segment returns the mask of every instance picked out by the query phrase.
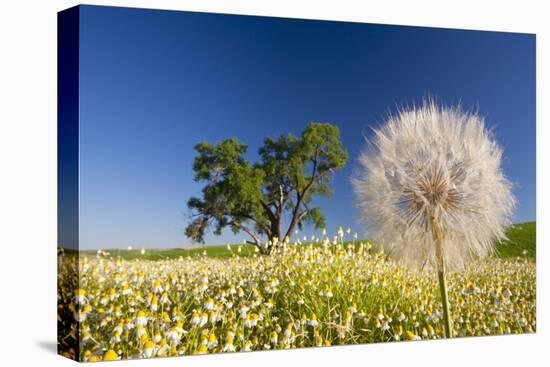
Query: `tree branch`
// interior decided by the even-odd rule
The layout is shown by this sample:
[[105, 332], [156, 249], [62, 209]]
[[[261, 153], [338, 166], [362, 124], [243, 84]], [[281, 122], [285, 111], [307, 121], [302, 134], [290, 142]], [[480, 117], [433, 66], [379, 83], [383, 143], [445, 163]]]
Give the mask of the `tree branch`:
[[275, 221], [275, 215], [271, 210], [270, 206], [267, 204], [262, 200], [261, 199], [260, 203], [262, 207], [263, 207], [267, 214], [270, 219], [270, 220]]
[[299, 207], [303, 204], [302, 200], [306, 195], [313, 185], [317, 177], [318, 159], [319, 152], [319, 148], [316, 147], [314, 158], [312, 160], [313, 165], [311, 178], [304, 188], [301, 192], [297, 189], [296, 196], [297, 200], [294, 208], [292, 214], [292, 219], [286, 234], [285, 237], [290, 237], [296, 226], [301, 220], [307, 211], [307, 209], [303, 214], [298, 215]]
[[252, 230], [236, 221], [231, 221], [227, 223], [229, 224], [227, 225], [233, 225], [237, 227], [248, 234], [253, 238], [254, 242], [253, 244], [257, 246], [257, 247], [261, 249], [261, 242], [258, 235], [253, 231]]
[[269, 235], [270, 230], [271, 231], [270, 227], [258, 220], [251, 216], [247, 215], [244, 216], [244, 217], [252, 221], [258, 225], [260, 227]]

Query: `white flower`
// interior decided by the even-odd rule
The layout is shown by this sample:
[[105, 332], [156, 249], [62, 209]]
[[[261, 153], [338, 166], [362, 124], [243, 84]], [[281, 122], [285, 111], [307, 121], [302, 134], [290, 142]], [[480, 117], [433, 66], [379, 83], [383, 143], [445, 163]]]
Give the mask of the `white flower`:
[[140, 311], [138, 314], [138, 315], [135, 320], [135, 324], [138, 326], [144, 326], [146, 325], [148, 320], [144, 313]]
[[375, 132], [369, 148], [359, 157], [363, 172], [353, 180], [358, 201], [367, 225], [367, 231], [379, 245], [383, 246], [391, 256], [413, 265], [436, 265], [436, 252], [432, 235], [432, 225], [441, 233], [444, 258], [446, 265], [460, 267], [472, 256], [484, 256], [493, 250], [494, 240], [505, 238], [504, 229], [509, 222], [514, 204], [510, 183], [504, 176], [501, 169], [502, 151], [485, 126], [483, 118], [476, 114], [463, 112], [460, 108], [440, 107], [432, 101], [426, 101], [420, 106], [402, 110], [396, 116], [390, 116], [386, 124]]
[[199, 326], [204, 326], [208, 321], [208, 314], [204, 313], [200, 316], [200, 319]]
[[201, 324], [200, 323], [201, 321], [200, 316], [197, 312], [193, 312], [191, 319], [191, 323], [195, 325]]
[[138, 326], [136, 329], [136, 333], [138, 337], [142, 337], [141, 336], [146, 334], [146, 330], [141, 326]]
[[319, 324], [316, 318], [313, 318], [307, 321], [308, 325], [315, 327]]
[[224, 346], [223, 351], [226, 352], [234, 352], [236, 350], [234, 345], [232, 344], [234, 343], [226, 343]]
[[75, 303], [78, 304], [83, 304], [87, 302], [87, 299], [85, 295], [86, 293], [84, 289], [83, 289], [80, 288], [75, 290]]
[[172, 344], [176, 345], [179, 343], [180, 337], [180, 333], [174, 328], [172, 328], [166, 333], [166, 337]]
[[144, 347], [144, 356], [147, 358], [149, 358], [153, 356], [154, 348], [155, 350], [154, 346], [153, 346], [148, 345]]
[[214, 308], [214, 300], [211, 298], [206, 301], [204, 306], [206, 310], [213, 310]]

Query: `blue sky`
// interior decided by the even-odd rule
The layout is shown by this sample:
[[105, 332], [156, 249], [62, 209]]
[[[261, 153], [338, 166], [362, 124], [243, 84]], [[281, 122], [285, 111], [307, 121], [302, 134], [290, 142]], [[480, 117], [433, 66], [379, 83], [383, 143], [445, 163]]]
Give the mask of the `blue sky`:
[[[350, 226], [361, 234], [350, 178], [357, 165], [356, 158], [364, 146], [370, 127], [379, 125], [399, 105], [421, 100], [427, 95], [435, 96], [440, 102], [478, 108], [504, 150], [503, 171], [513, 183], [518, 203], [514, 221], [535, 220], [535, 39], [533, 35], [257, 17], [83, 6], [80, 18], [80, 248], [144, 247], [177, 247], [191, 244], [183, 232], [188, 220], [186, 202], [192, 195], [200, 195], [201, 185], [193, 180], [194, 144], [205, 140], [213, 142], [232, 136], [249, 145], [248, 157], [254, 161], [263, 138], [291, 132], [298, 135], [310, 121], [331, 122], [340, 127], [343, 143], [351, 156], [346, 168], [336, 173], [333, 183], [334, 197], [317, 201], [326, 215], [329, 233], [340, 225]], [[233, 236], [229, 231], [220, 236], [207, 235], [208, 244], [239, 242], [246, 236]]]

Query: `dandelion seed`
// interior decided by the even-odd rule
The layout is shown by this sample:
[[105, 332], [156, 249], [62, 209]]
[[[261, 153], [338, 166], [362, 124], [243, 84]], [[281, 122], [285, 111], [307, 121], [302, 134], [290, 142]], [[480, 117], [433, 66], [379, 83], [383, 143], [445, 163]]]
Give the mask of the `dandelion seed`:
[[445, 277], [445, 267], [461, 267], [473, 257], [482, 257], [493, 251], [494, 239], [505, 239], [504, 228], [509, 223], [514, 203], [509, 181], [502, 174], [501, 163], [502, 151], [484, 126], [484, 120], [475, 113], [465, 113], [459, 108], [438, 107], [433, 101], [426, 101], [422, 106], [400, 111], [396, 116], [390, 116], [385, 126], [375, 131], [370, 151], [365, 152], [360, 158], [363, 171], [354, 181], [359, 204], [368, 223], [368, 231], [376, 241], [395, 258], [418, 267], [426, 264], [437, 267], [446, 322], [446, 336], [451, 336]]

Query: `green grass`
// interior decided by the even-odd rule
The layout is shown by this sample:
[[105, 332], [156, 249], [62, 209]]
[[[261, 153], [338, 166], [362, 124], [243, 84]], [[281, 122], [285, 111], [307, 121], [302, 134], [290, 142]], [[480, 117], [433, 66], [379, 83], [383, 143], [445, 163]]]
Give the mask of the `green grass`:
[[506, 233], [508, 240], [498, 245], [497, 244], [496, 256], [503, 258], [507, 258], [521, 256], [536, 259], [536, 222], [526, 222], [524, 223], [515, 224], [509, 227]]
[[[215, 258], [226, 258], [234, 255], [247, 256], [254, 252], [254, 246], [250, 245], [231, 245], [232, 251], [228, 250], [226, 245], [220, 245], [218, 246], [206, 246], [189, 249], [172, 248], [170, 249], [146, 249], [144, 255], [141, 255], [140, 249], [134, 249], [130, 250], [124, 249], [116, 249], [106, 250], [112, 257], [117, 258], [119, 257], [123, 259], [129, 260], [137, 258], [151, 260], [156, 260], [171, 259], [180, 257], [197, 256], [201, 255], [206, 251], [207, 256]], [[88, 255], [95, 255], [97, 250], [91, 250], [89, 251], [81, 251], [81, 254]], [[241, 247], [241, 252], [238, 254], [238, 248]]]
[[[236, 255], [243, 256], [247, 256], [254, 253], [254, 245], [231, 245], [232, 251], [228, 250], [226, 245], [220, 245], [218, 246], [206, 246], [190, 249], [181, 249], [177, 248], [167, 249], [146, 249], [145, 255], [141, 255], [140, 249], [126, 250], [128, 249], [115, 249], [107, 251], [115, 258], [120, 258], [128, 260], [138, 258], [153, 260], [171, 259], [180, 257], [195, 256], [200, 256], [205, 251], [208, 257], [217, 258], [226, 258]], [[507, 231], [508, 240], [497, 245], [496, 256], [502, 258], [507, 258], [520, 256], [525, 257], [536, 258], [536, 222], [527, 222], [511, 225]], [[93, 250], [89, 251], [82, 251], [81, 254], [88, 255], [95, 255], [96, 251]], [[237, 253], [240, 246], [241, 252]]]

